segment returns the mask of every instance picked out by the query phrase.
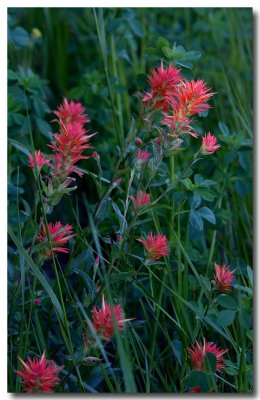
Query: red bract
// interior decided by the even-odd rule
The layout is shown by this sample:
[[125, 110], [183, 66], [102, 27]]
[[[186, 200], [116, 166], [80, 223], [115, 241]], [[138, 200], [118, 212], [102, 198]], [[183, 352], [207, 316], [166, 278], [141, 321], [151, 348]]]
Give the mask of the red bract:
[[24, 392], [29, 393], [53, 393], [52, 388], [60, 382], [60, 378], [56, 376], [63, 367], [64, 366], [57, 367], [53, 360], [46, 360], [44, 352], [40, 360], [35, 357], [34, 359], [28, 358], [25, 363], [20, 357], [18, 357], [22, 365], [22, 371], [14, 371], [24, 380]]
[[82, 105], [81, 103], [72, 101], [70, 103], [66, 98], [62, 101], [64, 102], [59, 106], [57, 111], [54, 111], [54, 113], [59, 119], [62, 123], [64, 125], [75, 122], [79, 123], [83, 125], [88, 122], [89, 122], [87, 114], [84, 113], [85, 109]]
[[165, 70], [162, 61], [161, 64], [157, 69], [153, 69], [151, 76], [147, 76], [151, 87], [151, 92], [146, 92], [142, 100], [144, 103], [148, 103], [157, 109], [161, 109], [166, 112], [170, 107], [170, 103], [177, 88], [177, 84], [182, 80], [181, 72], [170, 64]]
[[201, 371], [205, 369], [205, 364], [204, 359], [207, 353], [212, 353], [216, 356], [217, 360], [216, 370], [220, 371], [223, 367], [223, 355], [229, 350], [225, 349], [219, 349], [216, 344], [210, 342], [206, 342], [205, 338], [204, 338], [202, 343], [199, 344], [196, 340], [195, 345], [191, 346], [193, 347], [187, 349], [190, 355], [193, 366], [194, 369], [199, 370]]
[[145, 163], [151, 155], [151, 153], [149, 153], [144, 150], [142, 150], [138, 149], [137, 157], [137, 161], [139, 161], [141, 163]]
[[[35, 155], [36, 165], [39, 169], [40, 168], [45, 165], [51, 162], [42, 155], [40, 150], [37, 151], [35, 151]], [[35, 164], [33, 155], [28, 153], [29, 163], [28, 165], [33, 169], [35, 168]]]
[[120, 303], [119, 305], [111, 306], [105, 301], [103, 293], [102, 295], [102, 305], [100, 309], [95, 306], [93, 307], [92, 312], [93, 325], [96, 330], [98, 335], [99, 335], [106, 340], [110, 340], [114, 333], [115, 329], [113, 318], [113, 314], [117, 322], [119, 330], [123, 330], [123, 322], [128, 321], [123, 319], [123, 316]]
[[221, 146], [217, 144], [217, 138], [209, 132], [202, 138], [202, 146], [201, 150], [203, 154], [211, 154], [217, 150]]
[[223, 264], [221, 268], [217, 263], [214, 264], [215, 270], [214, 279], [216, 287], [219, 291], [230, 291], [232, 287], [233, 276], [234, 272], [230, 270], [229, 266]]
[[[65, 247], [64, 247], [69, 240], [76, 235], [72, 234], [73, 228], [71, 225], [67, 224], [63, 226], [60, 221], [59, 222], [53, 223], [48, 223], [48, 228], [52, 244], [53, 251], [67, 253], [70, 251]], [[48, 239], [45, 225], [43, 223], [42, 225], [42, 229], [41, 233], [37, 235], [38, 240], [42, 243], [46, 243], [47, 247], [48, 245]], [[48, 257], [51, 256], [51, 252], [49, 248], [46, 248], [44, 252]]]
[[130, 196], [133, 203], [136, 208], [149, 204], [151, 195], [143, 192], [139, 190], [135, 199], [133, 196]]
[[162, 124], [169, 126], [171, 129], [171, 134], [175, 136], [179, 136], [178, 135], [187, 133], [196, 138], [198, 137], [197, 133], [193, 131], [193, 128], [189, 125], [192, 121], [188, 118], [184, 116], [172, 109], [170, 114], [163, 113], [164, 117], [162, 120]]
[[67, 125], [61, 125], [60, 133], [54, 134], [54, 140], [49, 146], [55, 151], [54, 160], [54, 170], [55, 176], [60, 177], [58, 176], [67, 177], [70, 173], [75, 172], [82, 176], [78, 168], [74, 166], [79, 160], [90, 158], [82, 155], [84, 150], [92, 147], [89, 142], [90, 138], [94, 135], [86, 135], [87, 132], [79, 122], [74, 122]]
[[166, 236], [161, 234], [155, 235], [154, 236], [152, 232], [149, 232], [147, 238], [147, 239], [142, 238], [138, 239], [137, 240], [143, 244], [146, 249], [148, 253], [147, 258], [154, 261], [160, 259], [161, 257], [168, 256], [170, 251], [170, 247], [168, 242]]
[[213, 95], [215, 93], [211, 93], [210, 90], [202, 80], [195, 81], [193, 80], [191, 81], [183, 81], [179, 88], [177, 98], [178, 107], [184, 115], [190, 116], [196, 114], [201, 113], [205, 111], [211, 107], [207, 102]]

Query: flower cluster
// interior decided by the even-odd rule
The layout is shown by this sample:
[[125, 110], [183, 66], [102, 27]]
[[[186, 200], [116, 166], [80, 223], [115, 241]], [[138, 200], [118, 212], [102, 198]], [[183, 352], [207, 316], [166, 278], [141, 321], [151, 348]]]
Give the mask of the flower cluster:
[[132, 196], [130, 196], [131, 200], [132, 200], [135, 207], [135, 208], [139, 208], [143, 206], [148, 205], [150, 202], [151, 194], [150, 194], [145, 193], [141, 191], [141, 190], [137, 192], [136, 198], [135, 198]]
[[93, 135], [87, 135], [88, 131], [84, 126], [89, 120], [84, 108], [81, 103], [77, 103], [73, 101], [70, 102], [65, 98], [62, 103], [54, 113], [59, 118], [54, 120], [59, 124], [59, 132], [53, 134], [53, 139], [48, 146], [54, 151], [53, 155], [43, 156], [39, 150], [35, 153], [35, 157], [29, 153], [29, 166], [35, 171], [35, 161], [38, 172], [46, 164], [50, 169], [50, 174], [47, 178], [47, 185], [43, 184], [43, 188], [46, 197], [45, 200], [50, 210], [54, 205], [58, 204], [61, 198], [64, 193], [69, 193], [77, 187], [69, 187], [75, 178], [71, 177], [72, 172], [82, 177], [83, 173], [76, 165], [80, 160], [90, 158], [82, 153], [86, 150], [92, 148], [90, 144], [90, 140]]
[[196, 341], [194, 345], [190, 348], [189, 347], [187, 351], [189, 352], [193, 366], [193, 369], [202, 371], [205, 370], [205, 358], [206, 354], [211, 353], [212, 353], [216, 356], [217, 362], [216, 366], [216, 370], [219, 371], [223, 368], [223, 355], [229, 350], [225, 349], [219, 349], [216, 344], [209, 342], [207, 342], [204, 337], [203, 342], [204, 343], [199, 343]]
[[19, 357], [18, 358], [22, 365], [22, 369], [16, 371], [17, 375], [21, 377], [23, 381], [24, 386], [23, 388], [25, 393], [53, 393], [52, 388], [57, 385], [60, 381], [60, 379], [57, 375], [64, 366], [56, 366], [53, 360], [47, 360], [44, 353], [40, 359], [35, 357], [32, 360], [29, 356], [26, 362]]
[[[120, 303], [112, 306], [105, 301], [104, 294], [102, 294], [102, 303], [101, 307], [94, 306], [91, 311], [91, 317], [94, 329], [100, 340], [103, 340], [107, 342], [110, 341], [114, 334], [115, 333], [116, 325], [119, 330], [122, 331], [124, 327], [124, 323], [133, 319], [133, 318], [128, 319], [124, 319]], [[95, 339], [89, 341], [89, 335], [86, 333], [84, 333], [84, 344], [86, 354], [95, 344]]]
[[[71, 225], [67, 224], [63, 226], [61, 222], [59, 221], [55, 223], [48, 223], [48, 229], [51, 241], [53, 251], [58, 252], [68, 253], [69, 251], [65, 246], [70, 239], [76, 235], [72, 234], [73, 228]], [[46, 227], [43, 223], [41, 231], [37, 236], [37, 238], [42, 244], [46, 244], [43, 254], [47, 257], [51, 257], [51, 250], [49, 246], [48, 240], [48, 236]]]
[[216, 262], [214, 265], [215, 270], [214, 279], [215, 288], [219, 291], [230, 291], [232, 286], [232, 284], [234, 277], [234, 271], [231, 271], [228, 265], [223, 264], [221, 268]]
[[[189, 81], [182, 76], [180, 71], [171, 64], [165, 68], [162, 61], [161, 64], [157, 69], [153, 69], [151, 75], [147, 77], [150, 85], [150, 91], [145, 92], [142, 97], [142, 101], [145, 107], [146, 113], [146, 120], [150, 120], [154, 111], [159, 111], [162, 113], [161, 124], [168, 127], [169, 133], [165, 135], [167, 140], [164, 138], [163, 142], [171, 143], [171, 140], [184, 134], [189, 134], [197, 139], [198, 135], [191, 126], [193, 116], [205, 112], [211, 107], [208, 102], [214, 94], [206, 85], [203, 80], [193, 80]], [[211, 154], [219, 148], [216, 137], [209, 133], [203, 137], [202, 147], [201, 150], [202, 154]]]
[[161, 258], [162, 257], [168, 256], [170, 251], [170, 247], [168, 242], [166, 236], [161, 234], [155, 235], [151, 232], [149, 232], [146, 239], [145, 238], [141, 238], [137, 239], [138, 241], [142, 243], [147, 251], [147, 256], [148, 260], [155, 261]]

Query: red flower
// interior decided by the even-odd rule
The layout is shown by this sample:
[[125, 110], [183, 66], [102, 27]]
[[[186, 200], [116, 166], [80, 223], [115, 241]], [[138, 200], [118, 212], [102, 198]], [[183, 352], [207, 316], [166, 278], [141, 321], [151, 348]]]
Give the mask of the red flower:
[[[35, 155], [36, 165], [39, 169], [40, 168], [46, 164], [50, 163], [50, 160], [47, 159], [42, 155], [40, 150], [36, 151], [35, 150]], [[33, 155], [29, 154], [28, 153], [29, 163], [28, 165], [33, 169], [35, 168], [34, 158]]]
[[170, 64], [165, 70], [162, 61], [160, 67], [152, 70], [152, 75], [147, 77], [149, 81], [152, 91], [145, 93], [145, 94], [142, 100], [145, 104], [146, 102], [153, 103], [153, 107], [157, 109], [161, 109], [166, 112], [169, 109], [172, 98], [177, 89], [177, 85], [182, 79], [182, 77], [179, 70], [174, 67]]
[[147, 239], [142, 238], [138, 239], [137, 240], [143, 244], [146, 249], [148, 253], [148, 259], [155, 261], [156, 260], [162, 258], [160, 257], [168, 256], [170, 251], [169, 243], [168, 242], [166, 236], [161, 234], [155, 235], [154, 236], [152, 232], [149, 232], [147, 238]]
[[58, 111], [54, 111], [54, 114], [59, 118], [63, 125], [67, 125], [67, 124], [76, 122], [82, 125], [83, 125], [88, 122], [89, 122], [88, 117], [85, 113], [84, 114], [85, 109], [80, 102], [77, 103], [72, 100], [70, 103], [66, 98], [64, 98], [63, 103], [58, 107]]
[[217, 150], [221, 146], [217, 144], [217, 138], [209, 132], [206, 134], [205, 135], [202, 139], [202, 148], [201, 150], [203, 154], [211, 154]]
[[[48, 223], [48, 228], [52, 244], [53, 251], [67, 253], [70, 251], [65, 247], [64, 247], [69, 240], [76, 235], [72, 234], [73, 228], [72, 226], [67, 224], [63, 226], [60, 221], [59, 222], [53, 223]], [[42, 224], [42, 229], [41, 233], [37, 235], [38, 240], [42, 243], [46, 243], [47, 247], [48, 245], [48, 241], [46, 229], [44, 224]], [[51, 252], [49, 248], [46, 248], [44, 252], [49, 258], [51, 256]]]
[[22, 371], [14, 371], [24, 380], [24, 392], [29, 393], [53, 393], [52, 387], [56, 386], [60, 382], [60, 378], [56, 376], [63, 367], [64, 366], [57, 367], [53, 360], [46, 360], [44, 352], [40, 360], [35, 357], [34, 359], [28, 358], [25, 363], [20, 357], [18, 357], [22, 365]]
[[197, 393], [201, 392], [201, 387], [200, 386], [196, 386], [192, 388], [191, 388], [190, 392]]
[[113, 318], [113, 313], [118, 325], [118, 329], [122, 331], [123, 329], [123, 323], [131, 319], [124, 320], [120, 304], [114, 306], [110, 306], [104, 299], [104, 294], [102, 294], [102, 305], [99, 310], [95, 305], [92, 309], [92, 313], [93, 325], [97, 332], [97, 334], [101, 335], [105, 340], [110, 340], [114, 333], [115, 329]]
[[149, 204], [151, 195], [143, 192], [139, 190], [135, 199], [133, 196], [130, 196], [133, 203], [136, 208]]
[[141, 163], [145, 163], [151, 155], [151, 153], [149, 153], [143, 150], [138, 149], [137, 160], [138, 161]]
[[165, 113], [164, 112], [164, 117], [162, 120], [162, 124], [169, 126], [171, 128], [172, 134], [178, 136], [178, 135], [187, 133], [196, 138], [198, 137], [197, 133], [193, 131], [193, 128], [189, 125], [192, 121], [177, 111], [176, 112], [173, 108], [170, 115]]
[[217, 360], [216, 370], [220, 371], [223, 367], [223, 355], [229, 350], [225, 349], [219, 349], [216, 344], [208, 342], [207, 343], [204, 337], [203, 342], [203, 343], [200, 344], [196, 341], [195, 345], [194, 345], [190, 348], [187, 349], [190, 355], [193, 366], [194, 369], [202, 371], [205, 367], [204, 359], [207, 353], [212, 353], [216, 356]]
[[90, 158], [82, 155], [84, 150], [93, 147], [89, 144], [90, 138], [94, 135], [85, 135], [88, 131], [84, 129], [80, 122], [76, 121], [77, 122], [72, 122], [65, 125], [61, 125], [60, 133], [54, 134], [54, 140], [49, 146], [56, 152], [54, 156], [54, 170], [55, 176], [60, 176], [67, 177], [70, 173], [75, 172], [82, 176], [82, 173], [74, 165], [81, 159], [85, 159]]
[[203, 112], [210, 108], [210, 105], [207, 104], [207, 101], [212, 97], [214, 93], [209, 93], [210, 89], [206, 86], [202, 79], [197, 81], [191, 80], [193, 81], [185, 81], [180, 85], [177, 97], [177, 101], [179, 105], [179, 110], [183, 110], [181, 111], [188, 116]]
[[215, 270], [214, 279], [216, 286], [216, 288], [220, 291], [227, 291], [231, 290], [232, 286], [233, 276], [234, 272], [230, 270], [229, 266], [223, 264], [221, 268], [217, 263], [214, 264]]

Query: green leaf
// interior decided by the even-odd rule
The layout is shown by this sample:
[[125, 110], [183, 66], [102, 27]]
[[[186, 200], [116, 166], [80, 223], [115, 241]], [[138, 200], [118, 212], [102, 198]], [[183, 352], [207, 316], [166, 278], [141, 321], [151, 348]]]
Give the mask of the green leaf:
[[190, 178], [184, 178], [186, 179], [182, 179], [181, 181], [188, 190], [193, 190], [194, 186]]
[[235, 284], [233, 287], [236, 289], [241, 290], [249, 294], [249, 295], [253, 295], [253, 292], [251, 288], [243, 286], [239, 284]]
[[51, 138], [51, 133], [50, 135], [51, 130], [52, 130], [50, 126], [47, 122], [40, 118], [37, 118], [36, 116], [36, 123], [39, 130], [41, 134], [42, 134], [49, 139]]
[[237, 310], [238, 306], [237, 302], [231, 297], [225, 294], [221, 294], [216, 298], [216, 302], [224, 308], [230, 309]]
[[216, 219], [215, 215], [212, 210], [211, 210], [207, 207], [203, 207], [199, 209], [198, 212], [201, 217], [205, 219], [209, 222], [213, 224], [216, 224]]
[[121, 212], [119, 208], [116, 204], [117, 203], [112, 202], [112, 206], [118, 218], [120, 229], [119, 233], [122, 235], [125, 231], [127, 228], [127, 222], [125, 218]]
[[128, 22], [134, 34], [140, 37], [144, 36], [143, 35], [143, 29], [141, 24], [136, 20], [132, 18], [128, 18]]
[[202, 219], [200, 215], [197, 211], [191, 209], [189, 219], [191, 225], [197, 230], [202, 231], [203, 229], [203, 223]]
[[211, 291], [211, 284], [208, 278], [202, 275], [200, 275], [200, 282], [203, 287], [204, 285], [204, 287], [208, 293], [209, 292]]
[[236, 311], [230, 310], [224, 310], [219, 313], [217, 319], [217, 324], [221, 326], [227, 326], [232, 325], [232, 324], [234, 321], [236, 315]]
[[247, 266], [247, 272], [250, 283], [253, 288], [253, 271], [251, 267], [249, 266]]
[[225, 371], [228, 375], [233, 376], [237, 375], [238, 373], [239, 372], [235, 369], [230, 367], [226, 367], [228, 368], [225, 368]]
[[221, 121], [220, 121], [218, 125], [221, 132], [224, 136], [228, 136], [230, 133], [229, 129], [225, 123]]
[[19, 252], [24, 258], [27, 263], [32, 270], [39, 281], [42, 285], [44, 289], [48, 294], [51, 300], [59, 318], [65, 324], [64, 316], [62, 310], [61, 306], [56, 295], [48, 282], [37, 266], [21, 244], [20, 242], [11, 229], [9, 227], [8, 232], [10, 236], [17, 248]]
[[201, 196], [204, 200], [209, 201], [213, 201], [215, 196], [211, 193], [210, 193], [208, 189], [204, 188], [198, 188], [197, 191]]
[[200, 185], [203, 181], [203, 177], [199, 174], [195, 174], [194, 179], [194, 181], [196, 185]]
[[21, 27], [16, 27], [12, 33], [11, 37], [15, 44], [24, 47], [28, 46], [30, 43], [30, 38], [28, 33]]
[[204, 358], [205, 365], [206, 371], [210, 373], [214, 373], [216, 371], [217, 361], [216, 355], [210, 352], [206, 354]]
[[213, 374], [209, 374], [202, 371], [193, 370], [186, 375], [182, 382], [185, 388], [187, 389], [191, 389], [195, 387], [199, 387], [201, 393], [207, 393], [211, 391], [214, 388], [215, 384], [215, 379]]

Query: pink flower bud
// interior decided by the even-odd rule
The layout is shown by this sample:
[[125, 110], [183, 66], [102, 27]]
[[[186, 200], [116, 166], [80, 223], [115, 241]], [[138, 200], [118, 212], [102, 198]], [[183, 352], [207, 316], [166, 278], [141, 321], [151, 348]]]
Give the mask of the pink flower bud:
[[136, 138], [135, 143], [137, 146], [139, 145], [143, 145], [141, 144], [143, 143], [141, 138]]
[[118, 178], [114, 181], [114, 185], [116, 186], [120, 185], [121, 181], [122, 183], [122, 178]]
[[161, 145], [161, 141], [160, 137], [156, 137], [158, 138], [155, 138], [155, 142], [159, 147]]
[[92, 158], [99, 158], [100, 156], [99, 155], [95, 150], [92, 154]]

